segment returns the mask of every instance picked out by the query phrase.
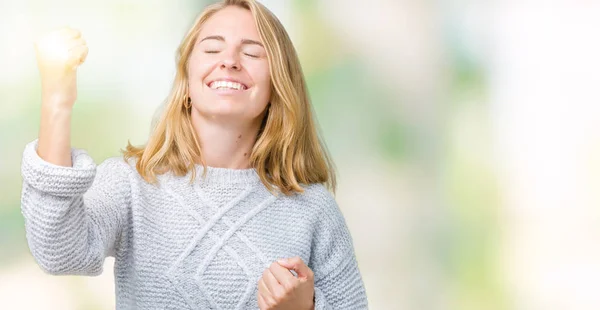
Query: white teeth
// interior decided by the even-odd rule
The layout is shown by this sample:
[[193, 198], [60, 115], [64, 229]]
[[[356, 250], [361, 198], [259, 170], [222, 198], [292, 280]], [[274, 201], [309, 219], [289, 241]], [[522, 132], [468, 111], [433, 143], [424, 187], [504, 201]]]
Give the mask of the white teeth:
[[246, 88], [245, 86], [239, 83], [228, 81], [214, 81], [208, 86], [213, 89], [225, 88], [239, 90], [245, 90]]

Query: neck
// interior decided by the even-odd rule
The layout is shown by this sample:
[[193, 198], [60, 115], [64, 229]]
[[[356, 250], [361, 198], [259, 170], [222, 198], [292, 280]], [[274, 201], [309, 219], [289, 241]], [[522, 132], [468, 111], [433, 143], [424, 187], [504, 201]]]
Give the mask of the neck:
[[261, 123], [261, 119], [244, 124], [242, 121], [233, 121], [220, 116], [208, 117], [201, 115], [196, 110], [192, 110], [191, 121], [200, 143], [203, 158], [207, 166], [219, 168], [240, 169], [246, 169], [251, 168], [250, 157]]

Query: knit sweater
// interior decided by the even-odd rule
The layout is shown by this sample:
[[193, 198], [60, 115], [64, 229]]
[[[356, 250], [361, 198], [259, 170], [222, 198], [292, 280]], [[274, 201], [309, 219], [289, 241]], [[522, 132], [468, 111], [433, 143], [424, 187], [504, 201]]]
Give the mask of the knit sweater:
[[257, 309], [257, 283], [265, 269], [277, 259], [298, 256], [313, 270], [315, 282], [315, 309], [367, 309], [367, 298], [354, 251], [352, 239], [342, 214], [334, 198], [322, 184], [303, 185], [305, 192], [289, 196], [269, 193], [254, 169], [232, 169], [208, 167], [206, 178], [201, 177], [204, 167], [196, 165], [197, 178], [190, 183], [190, 176], [177, 176], [172, 173], [159, 174], [157, 184], [149, 184], [137, 173], [133, 159], [127, 162], [121, 157], [109, 158], [97, 166], [84, 150], [72, 149], [72, 167], [57, 166], [45, 161], [37, 155], [37, 139], [25, 147], [22, 163], [23, 188], [21, 202], [29, 248], [38, 265], [48, 274], [95, 275], [102, 273], [104, 260], [108, 255], [115, 258], [116, 309]]

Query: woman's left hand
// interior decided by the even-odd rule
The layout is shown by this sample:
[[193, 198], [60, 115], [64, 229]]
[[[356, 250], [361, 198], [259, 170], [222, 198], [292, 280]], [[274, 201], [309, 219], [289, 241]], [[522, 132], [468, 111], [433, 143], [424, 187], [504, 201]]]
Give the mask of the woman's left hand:
[[[304, 263], [300, 257], [292, 257], [294, 258], [280, 260], [273, 262], [269, 268], [264, 271], [262, 276], [258, 283], [258, 305], [261, 310], [283, 310], [292, 309], [309, 310], [314, 309], [314, 275], [312, 270]], [[297, 279], [289, 270], [294, 270], [298, 275]]]

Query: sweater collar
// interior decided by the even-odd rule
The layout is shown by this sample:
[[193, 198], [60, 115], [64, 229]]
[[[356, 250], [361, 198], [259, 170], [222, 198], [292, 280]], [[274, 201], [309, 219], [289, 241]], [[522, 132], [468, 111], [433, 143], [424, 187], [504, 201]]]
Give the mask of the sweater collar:
[[201, 178], [205, 168], [201, 165], [196, 165], [196, 177], [198, 181], [205, 185], [211, 186], [214, 185], [218, 186], [221, 185], [233, 185], [254, 184], [261, 181], [257, 172], [254, 168], [242, 169], [237, 169], [223, 168], [207, 166], [206, 169], [206, 174], [205, 178]]

